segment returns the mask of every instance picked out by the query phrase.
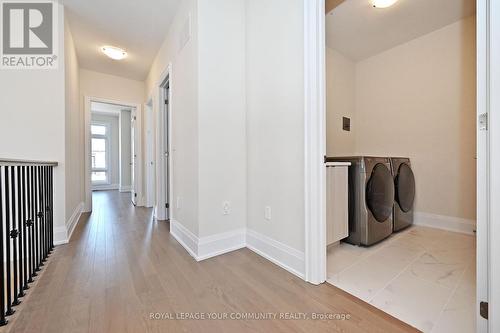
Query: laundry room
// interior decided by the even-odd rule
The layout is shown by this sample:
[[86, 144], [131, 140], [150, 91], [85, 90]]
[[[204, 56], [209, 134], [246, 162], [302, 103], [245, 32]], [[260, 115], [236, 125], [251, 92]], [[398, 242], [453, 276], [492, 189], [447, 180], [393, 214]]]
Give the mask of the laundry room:
[[326, 9], [326, 85], [327, 155], [325, 159], [327, 185], [326, 192], [327, 282], [424, 332], [472, 332], [476, 330], [475, 314], [476, 291], [476, 65], [476, 5], [474, 0], [346, 0], [334, 1], [335, 5]]

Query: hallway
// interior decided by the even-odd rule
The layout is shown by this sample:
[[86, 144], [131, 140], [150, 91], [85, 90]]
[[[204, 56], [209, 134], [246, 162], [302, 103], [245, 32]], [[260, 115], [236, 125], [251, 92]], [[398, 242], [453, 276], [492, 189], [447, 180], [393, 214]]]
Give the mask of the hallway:
[[[129, 194], [116, 191], [93, 192], [94, 209], [92, 215], [83, 215], [69, 244], [56, 247], [36, 285], [29, 290], [29, 295], [11, 320], [12, 324], [3, 328], [13, 332], [164, 332], [330, 332], [336, 331], [355, 332], [413, 332], [412, 328], [363, 302], [328, 284], [317, 286], [310, 285], [247, 249], [240, 250], [201, 262], [196, 262], [169, 234], [168, 223], [153, 221], [151, 209], [132, 207]], [[208, 314], [234, 316], [268, 313], [276, 314], [278, 319], [256, 320], [195, 320], [166, 318], [172, 316]], [[309, 316], [313, 312], [327, 314], [349, 314], [349, 320], [319, 320], [279, 319], [279, 315], [302, 316], [301, 312]], [[165, 316], [161, 319], [150, 319], [151, 316]]]

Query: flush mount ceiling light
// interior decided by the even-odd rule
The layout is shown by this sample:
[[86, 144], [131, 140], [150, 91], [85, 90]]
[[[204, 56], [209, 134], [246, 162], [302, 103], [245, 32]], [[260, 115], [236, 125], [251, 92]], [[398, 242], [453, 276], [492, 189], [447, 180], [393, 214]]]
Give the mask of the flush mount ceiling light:
[[121, 60], [127, 57], [127, 52], [124, 50], [123, 49], [111, 46], [103, 46], [101, 49], [102, 52], [110, 58], [116, 60]]
[[378, 8], [386, 8], [391, 6], [395, 4], [398, 0], [371, 0], [373, 7]]

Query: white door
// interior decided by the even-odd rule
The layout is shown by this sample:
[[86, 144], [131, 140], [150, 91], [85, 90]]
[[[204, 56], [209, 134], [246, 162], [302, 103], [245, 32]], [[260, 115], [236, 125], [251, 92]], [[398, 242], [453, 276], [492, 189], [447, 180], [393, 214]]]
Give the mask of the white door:
[[500, 2], [496, 0], [477, 0], [477, 102], [478, 124], [477, 149], [478, 153], [477, 172], [478, 199], [477, 204], [477, 331], [481, 333], [486, 332], [500, 332], [500, 207], [498, 203], [500, 199], [500, 146], [500, 83], [500, 28]]
[[146, 197], [146, 207], [153, 207], [155, 189], [154, 176], [154, 146], [155, 144], [153, 128], [153, 111], [151, 106], [147, 105], [145, 109], [146, 127], [146, 191], [145, 193]]
[[132, 204], [137, 205], [137, 193], [136, 182], [137, 184], [136, 177], [137, 164], [136, 141], [136, 134], [137, 130], [136, 112], [134, 109], [131, 113], [131, 170], [131, 184], [132, 188], [131, 195]]
[[164, 92], [165, 107], [164, 110], [164, 133], [163, 143], [164, 151], [164, 164], [165, 184], [164, 188], [165, 208], [165, 214], [166, 220], [170, 220], [170, 197], [169, 192], [170, 184], [169, 163], [170, 159], [169, 142], [169, 114], [170, 110], [169, 91], [169, 82], [167, 81], [165, 86], [163, 90]]

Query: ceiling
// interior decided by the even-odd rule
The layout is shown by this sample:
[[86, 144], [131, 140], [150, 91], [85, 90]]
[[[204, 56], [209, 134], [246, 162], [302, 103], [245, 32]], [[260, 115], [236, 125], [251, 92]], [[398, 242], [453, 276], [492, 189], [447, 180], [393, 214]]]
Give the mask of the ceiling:
[[[66, 13], [74, 40], [80, 66], [83, 68], [143, 81], [147, 76], [149, 69], [160, 46], [167, 33], [176, 11], [181, 0], [61, 0], [66, 9]], [[128, 52], [128, 56], [125, 60], [115, 61], [108, 58], [100, 52], [100, 48], [105, 45], [109, 45], [123, 48]]]
[[327, 46], [336, 50], [355, 61], [359, 61], [443, 27], [475, 13], [475, 0], [401, 0], [391, 7], [384, 9], [373, 8], [370, 0], [347, 0], [326, 15], [326, 39]]

